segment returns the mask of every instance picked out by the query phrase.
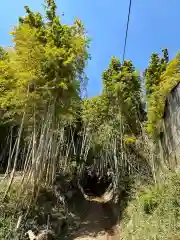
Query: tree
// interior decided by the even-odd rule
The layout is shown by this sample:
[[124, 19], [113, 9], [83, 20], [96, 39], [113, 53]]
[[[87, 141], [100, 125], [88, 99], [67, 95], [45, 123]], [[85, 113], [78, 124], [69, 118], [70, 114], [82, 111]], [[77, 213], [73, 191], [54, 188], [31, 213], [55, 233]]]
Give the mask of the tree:
[[145, 69], [144, 73], [144, 77], [146, 85], [147, 95], [148, 97], [154, 90], [154, 89], [159, 83], [161, 79], [161, 74], [166, 70], [167, 64], [169, 60], [168, 51], [167, 49], [163, 49], [162, 51], [163, 55], [161, 58], [157, 53], [153, 53], [151, 56], [149, 66]]
[[126, 61], [121, 65], [119, 60], [113, 57], [109, 66], [107, 70], [103, 74], [103, 78], [104, 92], [108, 97], [110, 103], [113, 108], [113, 112], [116, 107], [116, 115], [118, 111], [124, 120], [126, 127], [126, 131], [134, 134], [138, 134], [140, 127], [139, 122], [144, 121], [144, 112], [142, 103], [141, 98], [141, 90], [140, 77], [137, 73], [131, 61]]
[[1, 109], [8, 110], [8, 117], [6, 113], [3, 116], [4, 118], [17, 120], [18, 115], [21, 119], [23, 111], [25, 105], [30, 120], [35, 109], [38, 116], [45, 112], [50, 103], [55, 104], [55, 111], [57, 116], [63, 117], [66, 111], [66, 118], [73, 117], [76, 107], [80, 100], [81, 87], [84, 83], [85, 79], [85, 75], [84, 70], [88, 56], [87, 49], [89, 41], [85, 33], [84, 27], [80, 21], [76, 20], [74, 24], [70, 26], [61, 23], [59, 18], [56, 13], [56, 3], [52, 0], [47, 0], [45, 7], [45, 18], [39, 13], [32, 12], [28, 6], [25, 7], [27, 15], [19, 18], [19, 23], [12, 32], [14, 47], [12, 50], [7, 52], [8, 58], [4, 58], [4, 50], [0, 49], [0, 68], [1, 76], [0, 80], [1, 92], [0, 99]]
[[159, 86], [163, 84], [164, 78], [163, 80], [162, 76], [166, 70], [169, 61], [168, 50], [163, 48], [162, 53], [162, 57], [160, 57], [157, 53], [153, 53], [151, 56], [149, 65], [144, 72], [144, 77], [146, 88], [147, 103], [148, 121], [147, 128], [148, 132], [152, 134], [154, 132], [158, 133], [156, 123], [156, 119], [161, 118], [161, 113], [160, 109], [162, 105], [161, 101], [164, 101], [161, 95], [162, 91], [159, 92]]
[[0, 47], [0, 61], [1, 61], [6, 59], [8, 55], [4, 48]]
[[85, 100], [83, 104], [83, 120], [89, 131], [93, 140], [93, 144], [99, 144], [103, 149], [105, 145], [112, 144], [112, 139], [115, 139], [120, 142], [122, 138], [126, 139], [133, 140], [140, 134], [141, 130], [141, 124], [145, 118], [145, 113], [141, 99], [141, 91], [140, 78], [135, 69], [131, 61], [126, 61], [121, 65], [120, 61], [113, 56], [108, 67], [102, 74], [103, 86], [103, 91], [101, 95], [90, 99]]
[[159, 137], [159, 136], [161, 129], [161, 121], [164, 113], [164, 109], [167, 96], [170, 92], [176, 85], [179, 81], [180, 76], [179, 74], [180, 58], [180, 54], [178, 53], [175, 58], [170, 61], [167, 64], [168, 58], [168, 54], [166, 50], [164, 52], [164, 56], [161, 61], [161, 75], [160, 75], [158, 83], [153, 87], [153, 91], [152, 93], [148, 95], [148, 118], [147, 129], [150, 134], [155, 138]]

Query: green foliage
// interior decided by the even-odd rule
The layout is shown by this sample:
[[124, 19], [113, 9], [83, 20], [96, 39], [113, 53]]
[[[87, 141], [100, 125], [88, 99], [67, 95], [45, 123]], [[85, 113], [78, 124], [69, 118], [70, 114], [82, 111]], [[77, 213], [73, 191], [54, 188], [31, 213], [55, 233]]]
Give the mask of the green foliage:
[[[103, 92], [101, 96], [95, 97], [91, 99], [84, 101], [84, 106], [83, 111], [84, 121], [88, 122], [88, 126], [93, 129], [101, 129], [102, 125], [107, 125], [111, 126], [118, 131], [122, 121], [125, 127], [124, 132], [128, 134], [137, 134], [140, 130], [140, 126], [139, 122], [143, 120], [144, 116], [144, 112], [141, 100], [141, 96], [140, 77], [136, 72], [134, 67], [131, 61], [125, 61], [122, 66], [119, 60], [114, 57], [113, 56], [107, 70], [104, 71], [102, 75], [103, 85]], [[108, 129], [103, 127], [106, 132]]]
[[163, 49], [162, 52], [163, 54], [162, 59], [157, 53], [153, 53], [151, 56], [150, 60], [149, 65], [146, 69], [144, 73], [144, 75], [146, 86], [147, 94], [148, 96], [154, 92], [157, 85], [160, 83], [161, 79], [161, 75], [166, 69], [166, 67], [168, 63], [169, 59], [168, 55], [168, 51], [167, 49]]
[[107, 97], [104, 95], [100, 95], [102, 96], [97, 96], [90, 99], [84, 100], [83, 105], [83, 119], [86, 125], [87, 123], [88, 125], [88, 127], [94, 131], [96, 131], [99, 127], [102, 124], [108, 120], [108, 106], [109, 106]]
[[0, 188], [0, 238], [3, 239], [15, 239], [15, 237], [20, 236], [19, 230], [18, 232], [16, 232], [16, 228], [18, 220], [18, 219], [24, 212], [24, 211], [28, 209], [28, 197], [31, 193], [30, 189], [29, 187], [28, 191], [23, 191], [23, 195], [19, 196], [19, 190], [21, 189], [20, 185], [20, 181], [14, 181], [12, 188], [11, 188], [7, 197], [5, 201], [3, 200], [3, 196], [5, 191], [7, 187], [7, 180], [2, 181], [4, 180], [1, 179]]
[[103, 91], [105, 95], [106, 94], [112, 108], [111, 112], [115, 112], [116, 115], [120, 114], [124, 120], [124, 125], [126, 125], [125, 133], [132, 133], [136, 135], [140, 130], [140, 125], [139, 123], [143, 121], [144, 117], [144, 112], [142, 104], [141, 93], [140, 77], [137, 73], [131, 61], [126, 61], [122, 64], [120, 64], [119, 60], [113, 57], [107, 70], [104, 71], [103, 76], [103, 81], [104, 87]]
[[[83, 101], [83, 111], [82, 109], [83, 122], [88, 132], [90, 140], [90, 146], [93, 153], [91, 155], [101, 163], [110, 161], [114, 161], [112, 165], [117, 164], [122, 165], [121, 170], [126, 167], [126, 163], [129, 161], [123, 160], [124, 156], [128, 156], [130, 154], [136, 154], [136, 151], [132, 151], [136, 144], [137, 139], [141, 133], [142, 128], [141, 124], [144, 122], [145, 114], [143, 107], [141, 95], [141, 88], [140, 77], [136, 71], [131, 61], [125, 61], [122, 65], [117, 58], [113, 57], [110, 61], [108, 68], [102, 73], [103, 90], [101, 95]], [[109, 156], [107, 160], [107, 152]]]
[[[2, 198], [7, 186], [7, 180], [1, 181], [0, 186], [0, 195], [1, 193], [0, 202], [0, 237], [2, 240], [9, 239], [20, 239], [24, 240], [27, 239], [26, 233], [29, 229], [37, 231], [43, 230], [47, 223], [48, 216], [53, 216], [54, 221], [51, 224], [51, 229], [55, 232], [57, 239], [62, 239], [63, 230], [69, 231], [66, 229], [61, 228], [63, 222], [62, 219], [73, 217], [66, 214], [63, 204], [59, 204], [59, 198], [57, 198], [53, 189], [51, 188], [45, 188], [43, 184], [38, 186], [39, 188], [39, 194], [36, 200], [33, 198], [33, 203], [30, 207], [32, 193], [33, 189], [33, 186], [30, 182], [23, 186], [22, 183], [22, 176], [19, 176], [15, 178], [5, 202]], [[16, 230], [18, 220], [21, 215], [22, 218], [18, 230]], [[74, 218], [70, 226], [74, 228]], [[70, 223], [70, 221], [67, 222]]]
[[46, 13], [45, 18], [39, 13], [32, 12], [29, 7], [25, 7], [27, 15], [23, 18], [19, 18], [19, 23], [12, 32], [14, 44], [14, 48], [7, 52], [8, 57], [5, 57], [6, 53], [3, 49], [0, 49], [0, 71], [1, 75], [0, 80], [0, 106], [4, 113], [2, 117], [9, 120], [13, 119], [17, 120], [18, 115], [21, 117], [25, 106], [30, 119], [35, 108], [38, 115], [42, 115], [43, 111], [47, 111], [47, 107], [51, 101], [55, 104], [55, 112], [59, 115], [63, 116], [65, 112], [70, 116], [73, 116], [77, 104], [79, 104], [81, 88], [85, 80], [84, 68], [88, 57], [87, 49], [89, 41], [85, 34], [84, 27], [80, 21], [76, 20], [72, 26], [61, 23], [59, 18], [56, 13], [56, 5], [54, 1], [46, 1], [45, 9]]
[[6, 51], [1, 47], [0, 48], [0, 61], [5, 60], [6, 59], [8, 55]]
[[180, 220], [180, 214], [179, 216], [180, 208], [180, 204], [179, 200], [180, 192], [180, 176], [175, 174], [170, 175], [165, 177], [160, 184], [156, 185], [146, 186], [136, 195], [134, 200], [130, 203], [123, 220], [121, 231], [123, 239], [132, 239], [132, 235], [134, 240], [154, 239], [159, 240], [172, 238], [180, 234], [179, 228]]
[[161, 202], [161, 197], [163, 193], [164, 187], [164, 186], [155, 186], [148, 188], [144, 190], [144, 192], [140, 194], [139, 199], [140, 203], [143, 207], [145, 215], [146, 214], [152, 214]]
[[161, 120], [163, 116], [166, 98], [171, 91], [176, 85], [179, 81], [180, 77], [178, 69], [179, 69], [180, 61], [180, 54], [178, 53], [176, 57], [169, 62], [165, 70], [161, 73], [160, 78], [158, 84], [153, 86], [153, 91], [152, 93], [148, 95], [148, 122], [147, 129], [150, 134], [155, 137], [159, 134], [161, 127]]

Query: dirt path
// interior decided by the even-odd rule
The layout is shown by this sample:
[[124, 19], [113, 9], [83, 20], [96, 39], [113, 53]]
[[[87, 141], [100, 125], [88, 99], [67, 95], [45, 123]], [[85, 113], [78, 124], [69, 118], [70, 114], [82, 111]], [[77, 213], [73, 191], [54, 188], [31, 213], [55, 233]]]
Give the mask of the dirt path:
[[119, 234], [117, 228], [115, 227], [116, 223], [116, 220], [114, 216], [113, 212], [111, 208], [108, 204], [102, 204], [91, 202], [89, 204], [89, 208], [85, 217], [82, 222], [81, 221], [80, 227], [75, 236], [74, 240], [94, 240], [92, 239], [101, 240], [120, 240]]
[[[79, 205], [78, 209], [79, 215], [80, 224], [77, 231], [71, 235], [71, 240], [120, 240], [120, 237], [117, 226], [117, 217], [116, 217], [112, 207], [111, 203], [104, 203], [104, 204], [96, 202], [90, 201], [85, 200], [82, 196], [79, 200], [74, 198], [73, 202], [76, 202], [75, 206]], [[19, 174], [16, 174], [16, 180], [20, 180], [22, 178], [19, 178]], [[2, 177], [4, 176], [0, 176], [0, 180]]]

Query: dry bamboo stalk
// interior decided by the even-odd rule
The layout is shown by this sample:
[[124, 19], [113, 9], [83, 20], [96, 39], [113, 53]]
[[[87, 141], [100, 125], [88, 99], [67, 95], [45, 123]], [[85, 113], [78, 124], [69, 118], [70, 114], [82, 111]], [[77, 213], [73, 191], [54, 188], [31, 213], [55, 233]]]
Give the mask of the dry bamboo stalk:
[[15, 156], [14, 165], [12, 170], [10, 179], [6, 190], [3, 198], [5, 200], [13, 182], [16, 168], [17, 163], [18, 159], [19, 148], [20, 146], [20, 141], [23, 129], [25, 115], [25, 111], [23, 114], [23, 118], [21, 124], [18, 137], [17, 144], [16, 152]]

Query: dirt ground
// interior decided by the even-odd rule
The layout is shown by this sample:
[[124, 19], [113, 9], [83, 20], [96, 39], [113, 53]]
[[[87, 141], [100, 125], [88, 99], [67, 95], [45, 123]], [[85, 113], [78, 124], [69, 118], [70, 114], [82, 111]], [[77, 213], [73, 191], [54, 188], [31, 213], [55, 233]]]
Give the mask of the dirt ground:
[[87, 210], [86, 215], [80, 225], [79, 229], [76, 234], [74, 240], [94, 240], [92, 239], [101, 240], [120, 240], [118, 229], [116, 226], [116, 219], [112, 210], [109, 204], [103, 204], [92, 202], [90, 202], [89, 205], [88, 212]]

